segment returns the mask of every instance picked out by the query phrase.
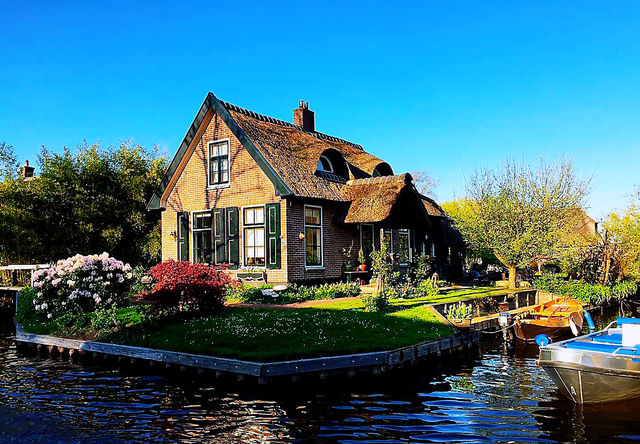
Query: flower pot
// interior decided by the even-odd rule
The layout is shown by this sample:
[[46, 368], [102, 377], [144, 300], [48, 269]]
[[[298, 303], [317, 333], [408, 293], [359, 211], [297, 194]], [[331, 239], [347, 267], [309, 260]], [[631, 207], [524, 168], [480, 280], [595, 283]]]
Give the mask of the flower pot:
[[366, 271], [367, 267], [365, 264], [360, 264], [362, 265], [359, 265], [358, 269], [361, 271]]
[[354, 270], [354, 266], [351, 264], [346, 264], [345, 267], [345, 271], [352, 271]]
[[469, 329], [471, 325], [471, 319], [450, 319], [450, 320], [457, 328], [462, 329]]

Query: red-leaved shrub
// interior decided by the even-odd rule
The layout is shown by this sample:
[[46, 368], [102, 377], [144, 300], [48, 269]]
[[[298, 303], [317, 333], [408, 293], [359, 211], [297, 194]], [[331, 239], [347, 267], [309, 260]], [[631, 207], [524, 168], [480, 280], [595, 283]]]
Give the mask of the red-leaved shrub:
[[170, 312], [181, 311], [215, 312], [221, 309], [224, 303], [226, 286], [230, 281], [229, 277], [223, 268], [184, 261], [170, 261], [159, 264], [151, 268], [147, 274], [153, 278], [155, 283], [151, 290], [142, 292], [136, 295], [137, 302], [153, 303], [154, 308], [159, 311], [165, 310]]

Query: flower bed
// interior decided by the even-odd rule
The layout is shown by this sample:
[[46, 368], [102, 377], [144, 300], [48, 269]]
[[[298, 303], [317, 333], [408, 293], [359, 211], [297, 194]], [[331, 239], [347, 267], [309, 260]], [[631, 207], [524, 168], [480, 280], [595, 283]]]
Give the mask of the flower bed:
[[59, 261], [52, 267], [34, 271], [32, 284], [36, 292], [33, 302], [37, 313], [41, 316], [48, 319], [70, 313], [86, 313], [122, 305], [126, 301], [128, 286], [132, 277], [131, 267], [105, 253], [98, 255], [78, 255]]

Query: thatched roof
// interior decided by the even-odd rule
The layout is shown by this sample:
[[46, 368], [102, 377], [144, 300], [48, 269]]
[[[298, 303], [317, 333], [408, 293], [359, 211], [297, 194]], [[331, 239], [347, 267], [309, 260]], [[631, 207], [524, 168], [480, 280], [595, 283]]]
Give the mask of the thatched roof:
[[351, 178], [365, 177], [371, 175], [375, 167], [384, 161], [364, 151], [361, 146], [344, 140], [316, 132], [307, 132], [298, 126], [249, 111], [227, 103], [223, 103], [234, 120], [278, 173], [294, 195], [335, 200], [344, 200], [340, 191], [342, 187], [339, 183], [314, 174], [320, 157], [325, 150], [334, 149], [341, 153], [347, 162]]
[[420, 194], [421, 199], [424, 206], [427, 212], [431, 216], [436, 216], [441, 217], [445, 215], [445, 214], [441, 207], [432, 199], [424, 195]]
[[[376, 168], [380, 174], [392, 174], [392, 168], [381, 159], [366, 152], [360, 145], [315, 131], [306, 131], [300, 126], [260, 114], [219, 100], [214, 94], [209, 92], [164, 176], [160, 187], [148, 204], [149, 209], [164, 208], [169, 193], [182, 171], [199, 135], [213, 114], [217, 113], [274, 185], [277, 195], [284, 196], [322, 199], [343, 203], [343, 207], [347, 208], [343, 222], [380, 222], [391, 223], [428, 224], [427, 215], [438, 211], [439, 207], [432, 201], [424, 201], [416, 191], [409, 174], [372, 177]], [[317, 170], [318, 161], [323, 153], [335, 154], [340, 161], [344, 158], [340, 175]], [[411, 219], [408, 223], [403, 219]]]

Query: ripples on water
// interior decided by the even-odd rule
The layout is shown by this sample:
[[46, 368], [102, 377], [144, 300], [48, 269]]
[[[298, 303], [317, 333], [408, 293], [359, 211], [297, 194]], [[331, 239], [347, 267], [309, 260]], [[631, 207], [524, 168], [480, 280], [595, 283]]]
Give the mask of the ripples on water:
[[453, 357], [442, 363], [435, 361], [377, 378], [356, 378], [347, 386], [333, 383], [311, 386], [292, 385], [269, 391], [234, 393], [212, 383], [180, 380], [176, 377], [151, 376], [85, 364], [81, 365], [18, 353], [9, 334], [0, 339], [0, 440], [20, 442], [126, 442], [130, 441], [241, 442], [279, 441], [356, 442], [436, 442], [619, 441], [640, 439], [640, 402], [583, 408], [561, 398], [554, 385], [535, 364], [536, 348], [513, 347], [496, 338], [488, 339], [476, 350]]

